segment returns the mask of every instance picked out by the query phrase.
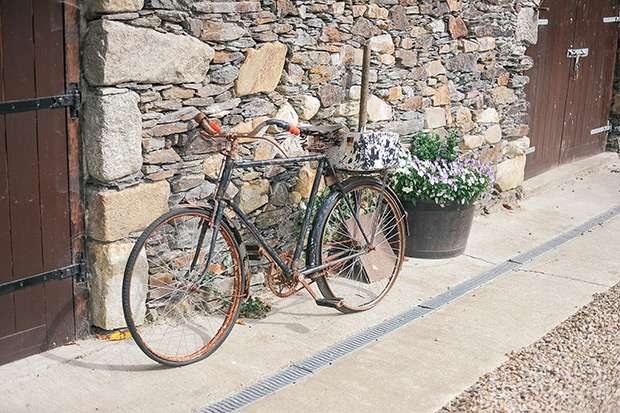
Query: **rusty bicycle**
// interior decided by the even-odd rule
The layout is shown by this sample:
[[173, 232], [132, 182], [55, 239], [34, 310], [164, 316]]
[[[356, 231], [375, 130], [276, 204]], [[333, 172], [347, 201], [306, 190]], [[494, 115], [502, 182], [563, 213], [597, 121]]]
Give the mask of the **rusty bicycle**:
[[[303, 289], [307, 290], [318, 305], [334, 308], [344, 313], [363, 311], [373, 307], [386, 296], [400, 272], [403, 259], [406, 228], [405, 214], [397, 197], [387, 184], [387, 169], [395, 164], [398, 158], [398, 135], [385, 132], [350, 134], [340, 126], [298, 128], [284, 121], [272, 119], [264, 121], [248, 134], [222, 133], [220, 127], [200, 113], [194, 118], [202, 128], [201, 133], [205, 139], [213, 138], [223, 141], [220, 152], [224, 155], [216, 192], [205, 206], [191, 205], [165, 213], [148, 226], [136, 241], [125, 268], [122, 293], [122, 304], [128, 328], [140, 349], [153, 360], [166, 365], [181, 366], [206, 358], [224, 342], [237, 320], [242, 301], [249, 296], [250, 260], [265, 255], [271, 264], [267, 279], [270, 290], [279, 297], [287, 297]], [[294, 165], [312, 161], [316, 172], [296, 247], [293, 251], [278, 252], [261, 236], [261, 232], [227, 193], [235, 169], [262, 168], [268, 165]], [[277, 146], [275, 140], [257, 136], [268, 126], [275, 126], [300, 136], [311, 155], [244, 161], [237, 160], [238, 139], [250, 137], [267, 140]], [[257, 241], [254, 245], [240, 237], [238, 225], [244, 226]], [[323, 179], [329, 191], [318, 206], [317, 195]], [[322, 298], [312, 288], [313, 283], [319, 288]]]

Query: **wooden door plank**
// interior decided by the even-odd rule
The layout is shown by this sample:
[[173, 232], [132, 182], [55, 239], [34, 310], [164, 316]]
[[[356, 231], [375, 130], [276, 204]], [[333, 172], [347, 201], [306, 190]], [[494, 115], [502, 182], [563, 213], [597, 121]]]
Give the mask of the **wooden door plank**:
[[[71, 259], [69, 225], [68, 176], [65, 111], [61, 109], [46, 109], [37, 111], [37, 137], [39, 157], [40, 183], [40, 205], [41, 209], [43, 265], [45, 271], [71, 264]], [[34, 27], [36, 96], [41, 97], [63, 93], [65, 89], [64, 78], [64, 69], [62, 3], [45, 0], [34, 0]]]
[[[6, 115], [6, 143], [8, 163], [8, 176], [10, 196], [11, 240], [13, 251], [13, 279], [18, 279], [42, 272], [41, 226], [39, 216], [39, 179], [35, 113], [26, 113]], [[31, 2], [2, 2], [2, 38], [5, 100], [33, 98], [34, 94], [34, 52]], [[17, 331], [29, 330], [45, 324], [44, 307], [44, 286], [37, 286], [15, 293], [15, 319]]]
[[[0, 116], [0, 283], [3, 283], [12, 281], [12, 267], [10, 237], [9, 194], [8, 190], [6, 146], [5, 127], [4, 116]], [[15, 319], [14, 294], [0, 295], [0, 337], [16, 333]], [[0, 78], [0, 97], [2, 90], [2, 82]], [[2, 57], [0, 54], [0, 70], [1, 68]]]
[[[5, 283], [13, 280], [12, 271], [11, 245], [10, 234], [9, 194], [8, 183], [8, 160], [6, 150], [6, 137], [5, 116], [1, 114], [0, 119], [0, 283]], [[13, 293], [0, 296], [0, 337], [8, 336], [16, 332], [15, 318], [15, 308], [14, 295]], [[4, 78], [2, 77], [4, 61], [4, 52], [0, 47], [0, 99], [4, 100]], [[3, 29], [0, 9], [0, 38]]]
[[[66, 111], [61, 109], [45, 109], [37, 112], [37, 138], [39, 154], [41, 228], [43, 265], [44, 271], [49, 271], [72, 263], [69, 210], [67, 144], [66, 125]], [[34, 8], [34, 35], [36, 95], [40, 97], [63, 93], [65, 89], [63, 18], [63, 3], [44, 0], [35, 0], [33, 4]], [[45, 312], [48, 336], [47, 340], [50, 347], [63, 344], [74, 339], [73, 300], [73, 291], [71, 279], [45, 283]]]
[[[592, 76], [595, 71], [591, 64], [596, 59], [593, 45], [590, 41], [594, 36], [584, 36], [583, 31], [596, 30], [596, 25], [592, 24], [588, 10], [588, 4], [582, 0], [578, 5], [578, 10], [575, 23], [576, 28], [574, 37], [570, 47], [574, 49], [589, 47], [589, 56], [580, 59], [580, 63], [578, 72], [573, 68], [568, 87], [568, 95], [564, 122], [565, 126], [561, 150], [561, 158], [562, 162], [573, 159], [573, 149], [578, 147], [582, 141], [586, 141], [586, 113], [598, 111], [593, 107], [583, 107], [589, 96], [588, 89], [598, 91], [599, 86]], [[597, 106], [596, 102], [592, 102], [592, 106]]]
[[[12, 266], [10, 236], [9, 192], [8, 183], [8, 161], [6, 149], [6, 137], [5, 116], [0, 114], [0, 283], [4, 283], [12, 281]], [[3, 81], [0, 77], [0, 96], [4, 95]], [[3, 56], [2, 51], [0, 48], [0, 73], [2, 73], [2, 64]]]

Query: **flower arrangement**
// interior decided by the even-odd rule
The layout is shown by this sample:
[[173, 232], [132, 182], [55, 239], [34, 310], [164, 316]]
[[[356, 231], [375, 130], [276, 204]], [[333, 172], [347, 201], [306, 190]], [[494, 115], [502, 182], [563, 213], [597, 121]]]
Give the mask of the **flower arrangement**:
[[433, 201], [442, 206], [449, 202], [455, 202], [460, 204], [473, 203], [489, 190], [494, 181], [494, 175], [488, 164], [480, 161], [462, 156], [458, 151], [458, 139], [454, 133], [448, 135], [444, 141], [439, 135], [420, 132], [417, 139], [409, 150], [401, 149], [399, 164], [390, 177], [390, 184], [400, 198], [415, 203], [420, 200]]

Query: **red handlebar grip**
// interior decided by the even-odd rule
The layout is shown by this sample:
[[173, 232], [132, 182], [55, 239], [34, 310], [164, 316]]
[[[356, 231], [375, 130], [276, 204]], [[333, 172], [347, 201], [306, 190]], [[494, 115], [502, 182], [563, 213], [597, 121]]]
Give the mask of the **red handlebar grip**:
[[219, 125], [212, 121], [209, 121], [208, 125], [215, 131], [219, 133], [220, 131], [221, 133], [221, 127]]
[[299, 135], [300, 134], [300, 130], [297, 126], [293, 125], [290, 125], [289, 130], [289, 132], [295, 135]]
[[199, 112], [199, 113], [195, 115], [194, 120], [208, 132], [212, 135], [215, 133], [217, 133], [221, 132], [221, 128], [219, 125], [212, 121], [208, 121], [205, 114], [201, 112]]

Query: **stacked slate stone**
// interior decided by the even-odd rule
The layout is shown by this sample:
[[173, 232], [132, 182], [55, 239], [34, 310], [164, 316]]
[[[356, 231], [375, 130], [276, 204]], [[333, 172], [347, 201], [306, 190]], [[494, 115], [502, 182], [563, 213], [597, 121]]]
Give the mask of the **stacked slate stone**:
[[[215, 142], [203, 140], [192, 117], [200, 110], [222, 125], [225, 131], [247, 132], [266, 117], [317, 125], [340, 123], [356, 131], [360, 101], [362, 46], [368, 42], [372, 50], [367, 130], [397, 132], [406, 145], [423, 129], [443, 135], [453, 131], [463, 138], [462, 150], [492, 164], [496, 174], [496, 198], [510, 196], [523, 182], [525, 151], [529, 147], [527, 103], [523, 88], [529, 79], [522, 74], [533, 62], [524, 54], [528, 43], [536, 42], [538, 0], [408, 0], [342, 1], [278, 0], [248, 1], [130, 0], [87, 0], [86, 27], [82, 49], [84, 74], [87, 81], [82, 129], [88, 174], [88, 218], [90, 244], [103, 248], [112, 244], [124, 251], [131, 246], [131, 239], [162, 211], [192, 201], [202, 202], [213, 194], [221, 159]], [[283, 253], [294, 244], [295, 227], [301, 217], [314, 175], [311, 166], [298, 168], [265, 167], [237, 175], [228, 191]], [[247, 139], [239, 152], [244, 159], [270, 159], [278, 154], [268, 143]], [[290, 156], [304, 154], [298, 139], [287, 134], [276, 136]], [[130, 218], [114, 209], [124, 207], [142, 215]], [[114, 227], [123, 228], [123, 235], [107, 233]]]

